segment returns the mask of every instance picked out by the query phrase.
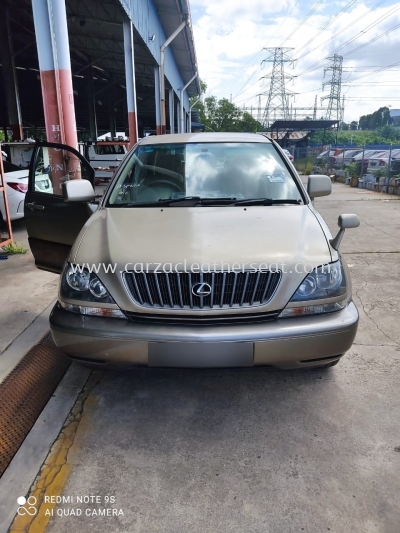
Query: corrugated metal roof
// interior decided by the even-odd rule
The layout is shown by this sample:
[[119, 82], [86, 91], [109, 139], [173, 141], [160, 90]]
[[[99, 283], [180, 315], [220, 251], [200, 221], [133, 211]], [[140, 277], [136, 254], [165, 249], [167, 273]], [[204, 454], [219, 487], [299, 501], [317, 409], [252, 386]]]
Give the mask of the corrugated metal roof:
[[[154, 4], [167, 37], [172, 34], [186, 17], [189, 22], [188, 26], [174, 39], [170, 45], [181, 75], [186, 84], [195, 73], [198, 67], [191, 21], [190, 9], [188, 0], [153, 0]], [[188, 93], [196, 95], [200, 93], [200, 88], [199, 77], [197, 77], [188, 88]]]
[[269, 132], [265, 133], [266, 136], [275, 140], [280, 139], [282, 139], [288, 135], [288, 139], [293, 140], [300, 140], [307, 136], [310, 132], [310, 131], [293, 132], [283, 131], [279, 131], [278, 134], [275, 130], [274, 132]]

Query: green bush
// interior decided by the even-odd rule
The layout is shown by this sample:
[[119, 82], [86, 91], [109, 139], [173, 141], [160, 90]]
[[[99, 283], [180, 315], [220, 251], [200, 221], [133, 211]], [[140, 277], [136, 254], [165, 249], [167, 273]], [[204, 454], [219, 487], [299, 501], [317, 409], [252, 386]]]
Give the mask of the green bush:
[[361, 172], [361, 164], [356, 162], [351, 162], [346, 168], [346, 170], [349, 176], [352, 177], [359, 177]]
[[6, 253], [11, 255], [14, 254], [23, 254], [27, 253], [28, 249], [21, 245], [16, 242], [3, 246], [2, 248]]
[[314, 166], [312, 163], [307, 163], [306, 166], [304, 173], [304, 174], [308, 176], [308, 175], [312, 174]]

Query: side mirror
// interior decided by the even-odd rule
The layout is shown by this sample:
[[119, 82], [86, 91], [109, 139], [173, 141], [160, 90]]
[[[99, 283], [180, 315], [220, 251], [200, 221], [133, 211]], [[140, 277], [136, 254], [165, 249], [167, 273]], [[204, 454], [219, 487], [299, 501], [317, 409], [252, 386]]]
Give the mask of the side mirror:
[[325, 175], [310, 175], [308, 181], [307, 187], [307, 191], [311, 199], [313, 199], [316, 197], [320, 197], [330, 195], [332, 191], [332, 185], [330, 177]]
[[338, 217], [338, 225], [340, 229], [338, 233], [335, 238], [330, 240], [331, 247], [338, 250], [345, 231], [345, 229], [349, 229], [358, 227], [360, 225], [360, 221], [357, 215], [353, 214], [343, 214]]
[[74, 180], [65, 181], [62, 186], [63, 192], [63, 197], [65, 202], [90, 202], [94, 201], [95, 197], [95, 192], [91, 184], [88, 180], [82, 179], [78, 179]]

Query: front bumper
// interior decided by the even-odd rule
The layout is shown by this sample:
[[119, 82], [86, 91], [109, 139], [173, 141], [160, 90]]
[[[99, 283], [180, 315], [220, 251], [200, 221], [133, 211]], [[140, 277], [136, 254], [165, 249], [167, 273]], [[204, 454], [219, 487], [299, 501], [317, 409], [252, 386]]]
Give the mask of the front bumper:
[[269, 365], [284, 368], [296, 368], [323, 365], [335, 360], [349, 349], [354, 341], [358, 324], [358, 312], [352, 301], [345, 309], [331, 314], [281, 319], [263, 323], [252, 323], [229, 325], [198, 326], [137, 323], [130, 320], [84, 316], [66, 311], [56, 304], [50, 316], [51, 331], [55, 344], [68, 356], [88, 362], [104, 365], [109, 363], [147, 366], [186, 367], [223, 367]]

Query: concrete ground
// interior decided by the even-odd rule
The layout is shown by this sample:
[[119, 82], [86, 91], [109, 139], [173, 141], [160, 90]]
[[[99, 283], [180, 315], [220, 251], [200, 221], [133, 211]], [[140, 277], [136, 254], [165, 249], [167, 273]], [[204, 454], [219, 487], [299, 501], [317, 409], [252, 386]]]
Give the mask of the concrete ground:
[[[27, 232], [23, 218], [12, 222], [13, 237], [15, 242], [22, 245], [28, 250], [26, 254], [9, 255], [8, 260], [0, 260], [0, 356], [9, 345], [56, 299], [59, 276], [54, 274], [38, 270], [35, 266], [33, 256], [29, 249]], [[103, 195], [106, 185], [96, 186], [96, 195]], [[0, 256], [4, 254], [0, 247]]]
[[[357, 213], [362, 221], [359, 229], [347, 231], [342, 244], [343, 255], [352, 270], [354, 299], [360, 311], [360, 325], [355, 344], [338, 366], [329, 370], [299, 371], [279, 371], [270, 369], [194, 371], [145, 369], [124, 373], [93, 373], [83, 390], [75, 409], [55, 444], [33, 489], [46, 495], [72, 497], [71, 503], [47, 504], [40, 508], [30, 531], [53, 533], [75, 533], [98, 531], [104, 533], [275, 532], [399, 533], [400, 529], [400, 347], [400, 199], [334, 184], [334, 194], [315, 203], [335, 234], [337, 216], [341, 213]], [[98, 509], [115, 508], [117, 516], [100, 516]], [[79, 503], [77, 499], [85, 496], [99, 498], [91, 503]]]
[[[57, 289], [59, 276], [36, 269], [33, 257], [29, 249], [27, 235], [23, 220], [13, 221], [14, 240], [29, 250], [26, 254], [9, 255], [8, 260], [0, 260], [0, 356], [15, 338], [24, 331], [57, 296]], [[3, 255], [1, 248], [0, 255]]]

